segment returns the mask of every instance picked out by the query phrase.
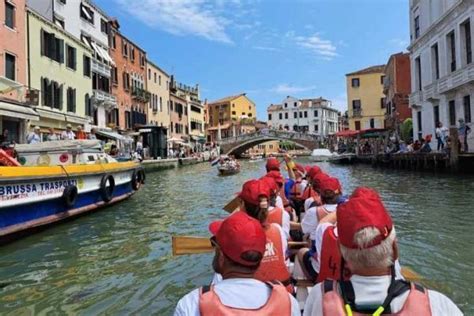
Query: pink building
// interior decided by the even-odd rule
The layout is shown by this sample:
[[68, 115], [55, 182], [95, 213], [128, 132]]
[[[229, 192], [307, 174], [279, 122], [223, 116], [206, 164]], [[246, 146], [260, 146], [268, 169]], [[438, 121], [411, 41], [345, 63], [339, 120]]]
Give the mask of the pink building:
[[0, 1], [0, 126], [1, 134], [5, 128], [9, 133], [8, 140], [14, 140], [17, 142], [24, 140], [26, 129], [30, 120], [38, 120], [38, 116], [34, 110], [25, 104], [26, 98], [30, 95], [27, 88], [27, 80], [26, 19], [25, 0], [8, 0], [4, 1]]

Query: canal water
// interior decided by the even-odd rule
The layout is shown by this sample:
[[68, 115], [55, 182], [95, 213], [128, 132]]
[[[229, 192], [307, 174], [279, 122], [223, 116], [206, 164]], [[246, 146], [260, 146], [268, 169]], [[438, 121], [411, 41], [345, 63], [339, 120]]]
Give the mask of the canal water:
[[[87, 315], [104, 314], [115, 315], [142, 314], [170, 315], [180, 297], [192, 289], [209, 283], [211, 278], [211, 254], [175, 257], [171, 255], [170, 241], [172, 234], [208, 236], [207, 224], [214, 219], [225, 217], [226, 213], [221, 209], [247, 179], [259, 177], [264, 173], [264, 162], [243, 162], [242, 172], [236, 176], [218, 177], [216, 169], [206, 163], [147, 175], [147, 185], [131, 199], [121, 204], [54, 227], [0, 248], [0, 315]], [[395, 221], [400, 245], [402, 265], [407, 265], [426, 278], [429, 286], [445, 293], [455, 301], [466, 314], [474, 315], [474, 249], [473, 245], [474, 209], [474, 177], [438, 175], [376, 169], [364, 165], [340, 166], [321, 164], [323, 169], [341, 180], [345, 192], [351, 192], [355, 187], [363, 185], [377, 188], [382, 196]]]

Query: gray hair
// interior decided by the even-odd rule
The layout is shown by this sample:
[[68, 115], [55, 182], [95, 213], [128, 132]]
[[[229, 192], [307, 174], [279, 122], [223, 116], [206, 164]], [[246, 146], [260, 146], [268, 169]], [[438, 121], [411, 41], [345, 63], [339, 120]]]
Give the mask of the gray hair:
[[385, 240], [384, 240], [378, 245], [368, 248], [363, 248], [372, 243], [373, 240], [381, 234], [379, 230], [374, 227], [367, 227], [357, 232], [354, 236], [354, 243], [361, 248], [356, 249], [348, 248], [340, 244], [340, 249], [344, 260], [351, 263], [352, 268], [356, 270], [365, 269], [371, 269], [388, 268], [393, 265], [395, 260], [394, 255], [393, 244], [396, 239], [395, 227], [392, 230]]

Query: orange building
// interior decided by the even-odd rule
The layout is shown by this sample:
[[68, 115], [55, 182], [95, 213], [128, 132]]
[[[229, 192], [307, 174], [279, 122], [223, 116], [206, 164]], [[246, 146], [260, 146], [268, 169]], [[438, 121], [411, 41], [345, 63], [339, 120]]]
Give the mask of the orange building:
[[120, 31], [120, 26], [117, 20], [110, 21], [111, 28], [110, 37], [110, 53], [116, 65], [112, 68], [112, 93], [117, 99], [118, 107], [110, 111], [107, 118], [107, 125], [112, 128], [117, 127], [122, 130], [131, 130], [136, 124], [147, 125], [147, 104], [151, 95], [146, 89], [146, 82], [147, 78], [146, 73], [146, 52], [123, 35]]
[[173, 76], [171, 76], [170, 83], [170, 127], [169, 131], [170, 131], [171, 140], [175, 143], [185, 143], [189, 141], [188, 111], [187, 101], [186, 96], [180, 93], [176, 82]]

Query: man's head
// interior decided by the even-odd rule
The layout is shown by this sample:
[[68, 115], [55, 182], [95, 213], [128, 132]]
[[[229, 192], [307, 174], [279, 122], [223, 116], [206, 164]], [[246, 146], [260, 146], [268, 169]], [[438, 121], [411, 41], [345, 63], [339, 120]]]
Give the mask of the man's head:
[[341, 195], [342, 191], [342, 188], [338, 179], [337, 178], [327, 177], [328, 178], [323, 178], [320, 183], [319, 188], [323, 204], [336, 204], [337, 202], [337, 198]]
[[49, 130], [50, 133], [53, 134], [55, 133], [54, 128], [50, 127]]
[[306, 172], [305, 167], [303, 165], [299, 164], [295, 164], [293, 171], [296, 177], [299, 178], [303, 178], [305, 176]]
[[39, 134], [40, 134], [40, 127], [39, 126], [35, 126], [34, 129], [34, 133]]
[[73, 130], [72, 129], [72, 125], [71, 124], [67, 124], [66, 126], [66, 130], [69, 131]]
[[280, 171], [280, 163], [277, 158], [272, 157], [270, 158], [268, 158], [266, 164], [266, 170], [267, 172], [274, 171]]
[[318, 192], [320, 192], [320, 187], [323, 180], [330, 178], [330, 176], [322, 172], [319, 173], [313, 176], [312, 181], [311, 179], [313, 189]]
[[240, 211], [231, 215], [223, 221], [215, 221], [210, 224], [209, 229], [213, 236], [211, 241], [215, 247], [215, 256], [213, 262], [213, 267], [215, 271], [222, 274], [224, 279], [230, 276], [251, 277], [258, 267], [264, 254], [266, 242], [266, 236], [260, 222], [249, 216], [244, 212]]
[[96, 129], [94, 128], [92, 128], [90, 133], [93, 134], [95, 134], [96, 133]]
[[339, 238], [339, 244], [342, 256], [348, 264], [349, 269], [354, 273], [365, 271], [387, 271], [394, 263], [398, 256], [398, 250], [396, 244], [396, 235], [392, 220], [379, 197], [372, 191], [359, 191], [356, 196], [352, 196], [347, 202], [339, 205], [337, 209], [337, 226]]
[[78, 125], [80, 126], [77, 126], [77, 131], [80, 131], [78, 132], [82, 131], [82, 126]]
[[259, 179], [259, 181], [262, 181], [268, 188], [270, 193], [269, 194], [269, 202], [270, 206], [275, 206], [276, 200], [276, 198], [280, 189], [279, 186], [274, 178], [265, 176]]
[[316, 175], [322, 172], [322, 171], [318, 166], [314, 165], [315, 166], [310, 167], [306, 174], [307, 179], [308, 179], [312, 180]]
[[283, 177], [279, 171], [269, 171], [264, 177], [272, 178], [278, 186], [279, 188], [283, 187], [284, 183], [284, 181]]
[[241, 208], [248, 214], [252, 217], [259, 220], [263, 224], [266, 220], [268, 208], [268, 201], [270, 197], [270, 189], [268, 185], [264, 181], [258, 180], [250, 180], [245, 182], [242, 188], [242, 190], [238, 195], [242, 202]]

